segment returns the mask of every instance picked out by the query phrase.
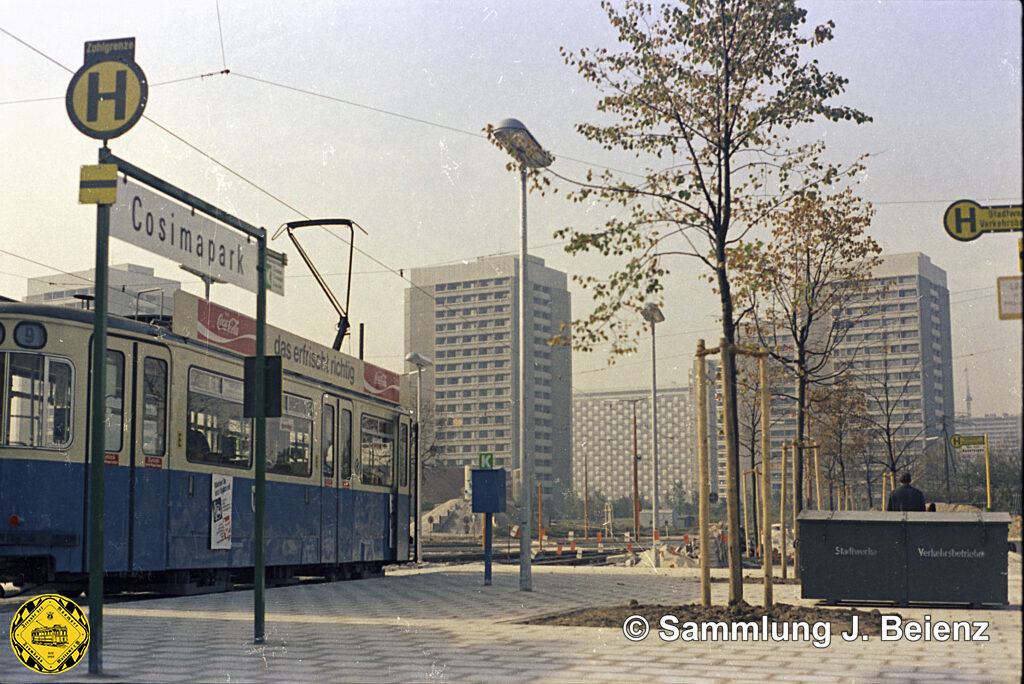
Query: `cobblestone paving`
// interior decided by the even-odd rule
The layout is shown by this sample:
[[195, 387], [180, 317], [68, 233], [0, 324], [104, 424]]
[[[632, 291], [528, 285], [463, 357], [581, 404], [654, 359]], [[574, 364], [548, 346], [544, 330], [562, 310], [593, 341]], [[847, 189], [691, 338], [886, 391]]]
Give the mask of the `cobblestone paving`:
[[[820, 681], [1020, 681], [1021, 672], [1021, 587], [1019, 569], [1010, 571], [1011, 609], [994, 611], [951, 609], [898, 609], [906, 619], [990, 620], [990, 641], [984, 643], [843, 641], [834, 635], [830, 647], [821, 650], [806, 642], [776, 643], [740, 642], [664, 643], [653, 633], [640, 643], [627, 642], [619, 629], [515, 625], [524, 618], [578, 607], [623, 604], [634, 598], [642, 603], [688, 603], [698, 595], [694, 571], [685, 569], [566, 568], [536, 567], [533, 593], [520, 593], [516, 567], [496, 566], [493, 587], [483, 588], [481, 566], [396, 569], [383, 579], [270, 589], [267, 594], [267, 645], [251, 645], [251, 591], [109, 604], [105, 612], [104, 680], [155, 682], [286, 682], [349, 681], [357, 682], [556, 681]], [[37, 676], [22, 667], [7, 648], [0, 654], [0, 681], [101, 681], [87, 676], [85, 663], [58, 677]], [[797, 586], [776, 586], [776, 601], [797, 603]], [[713, 600], [724, 603], [726, 584], [713, 584]], [[760, 585], [746, 585], [747, 601], [758, 602]], [[8, 621], [14, 606], [5, 602], [0, 614]]]

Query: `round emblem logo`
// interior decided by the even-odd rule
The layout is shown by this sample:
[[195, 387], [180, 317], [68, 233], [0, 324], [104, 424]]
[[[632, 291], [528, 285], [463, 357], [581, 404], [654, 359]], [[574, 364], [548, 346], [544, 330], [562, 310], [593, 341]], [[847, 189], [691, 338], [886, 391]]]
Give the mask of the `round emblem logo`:
[[90, 630], [88, 619], [75, 601], [56, 594], [43, 594], [28, 600], [16, 612], [10, 625], [10, 643], [15, 654], [26, 667], [43, 674], [54, 674], [71, 669], [84, 658], [90, 643]]

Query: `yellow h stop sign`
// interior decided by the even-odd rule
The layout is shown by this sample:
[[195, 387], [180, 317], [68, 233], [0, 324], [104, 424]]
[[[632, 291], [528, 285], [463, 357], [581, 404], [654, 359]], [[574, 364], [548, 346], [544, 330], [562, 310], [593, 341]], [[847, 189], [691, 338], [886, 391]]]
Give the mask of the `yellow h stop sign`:
[[944, 228], [951, 237], [960, 241], [972, 241], [983, 233], [1020, 231], [1022, 227], [1022, 205], [984, 206], [972, 200], [958, 200], [950, 205], [946, 210], [943, 217]]
[[73, 124], [84, 134], [93, 138], [105, 140], [117, 137], [128, 131], [142, 116], [147, 100], [148, 86], [144, 73], [134, 61], [134, 39], [123, 39], [115, 41], [101, 41], [86, 44], [86, 62], [73, 76], [66, 92], [66, 110]]

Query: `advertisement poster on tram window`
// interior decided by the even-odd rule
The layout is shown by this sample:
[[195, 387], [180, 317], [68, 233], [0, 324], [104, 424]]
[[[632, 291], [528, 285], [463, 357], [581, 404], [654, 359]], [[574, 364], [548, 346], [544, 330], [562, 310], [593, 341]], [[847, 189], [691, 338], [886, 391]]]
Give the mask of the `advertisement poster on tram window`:
[[211, 523], [210, 546], [211, 550], [227, 550], [231, 549], [232, 502], [233, 477], [213, 473], [211, 480]]

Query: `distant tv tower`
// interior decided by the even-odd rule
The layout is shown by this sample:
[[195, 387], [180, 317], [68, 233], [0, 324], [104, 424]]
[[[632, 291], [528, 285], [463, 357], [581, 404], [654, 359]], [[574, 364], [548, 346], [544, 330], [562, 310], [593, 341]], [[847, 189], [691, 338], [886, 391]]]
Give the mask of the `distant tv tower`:
[[969, 369], [965, 367], [965, 375], [966, 395], [965, 399], [966, 411], [967, 418], [972, 416], [972, 398], [969, 387]]

